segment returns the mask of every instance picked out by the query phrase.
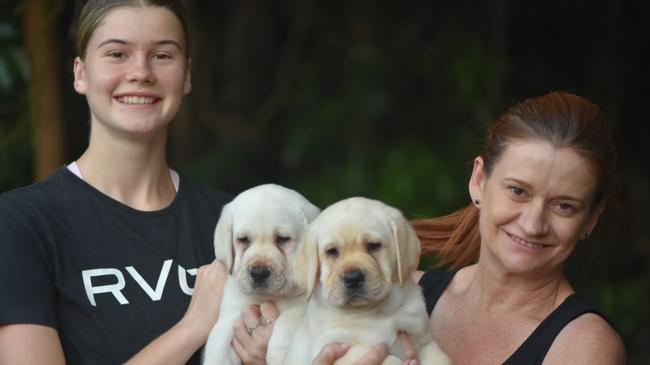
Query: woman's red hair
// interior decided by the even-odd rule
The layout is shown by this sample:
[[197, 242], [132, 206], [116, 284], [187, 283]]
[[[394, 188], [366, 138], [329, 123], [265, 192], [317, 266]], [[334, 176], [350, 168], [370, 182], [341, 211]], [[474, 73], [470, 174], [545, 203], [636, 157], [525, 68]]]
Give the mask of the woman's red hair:
[[[488, 178], [509, 144], [514, 141], [531, 140], [545, 141], [558, 148], [571, 148], [588, 161], [598, 181], [591, 207], [594, 207], [609, 196], [614, 189], [615, 179], [616, 152], [612, 135], [599, 107], [580, 96], [562, 92], [553, 92], [545, 95], [528, 99], [514, 106], [504, 113], [489, 129], [482, 156], [486, 175]], [[477, 262], [480, 250], [479, 211], [475, 206], [471, 205], [443, 217], [413, 220], [412, 224], [422, 243], [422, 254], [433, 254], [439, 257], [441, 265], [447, 265], [454, 270]]]

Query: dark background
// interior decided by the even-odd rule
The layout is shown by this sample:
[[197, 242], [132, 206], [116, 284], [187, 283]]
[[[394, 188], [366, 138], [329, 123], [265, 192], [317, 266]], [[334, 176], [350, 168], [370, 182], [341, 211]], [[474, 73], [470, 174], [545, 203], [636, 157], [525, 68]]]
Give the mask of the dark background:
[[[557, 90], [579, 93], [600, 105], [613, 126], [620, 153], [620, 190], [592, 238], [581, 242], [567, 269], [575, 286], [610, 318], [625, 340], [630, 365], [650, 363], [650, 299], [648, 206], [647, 119], [649, 108], [649, 6], [644, 1], [459, 1], [370, 1], [263, 0], [211, 1], [187, 0], [192, 25], [193, 88], [171, 130], [169, 156], [172, 167], [232, 194], [259, 183], [276, 182], [294, 188], [322, 207], [349, 196], [360, 195], [380, 199], [401, 209], [410, 218], [445, 214], [468, 203], [467, 183], [473, 157], [479, 153], [487, 124], [513, 104], [525, 98]], [[87, 145], [88, 117], [86, 101], [72, 90], [72, 22], [82, 1], [0, 0], [0, 193], [45, 177], [54, 168], [77, 158]], [[56, 96], [59, 110], [39, 105], [39, 95]], [[45, 158], [34, 152], [55, 141], [61, 141]], [[48, 44], [28, 53], [30, 41]], [[56, 82], [36, 83], [44, 75], [51, 75]], [[60, 134], [49, 132], [37, 138], [44, 128], [52, 128]], [[36, 22], [24, 21], [34, 15]], [[49, 165], [38, 162], [50, 158]]]

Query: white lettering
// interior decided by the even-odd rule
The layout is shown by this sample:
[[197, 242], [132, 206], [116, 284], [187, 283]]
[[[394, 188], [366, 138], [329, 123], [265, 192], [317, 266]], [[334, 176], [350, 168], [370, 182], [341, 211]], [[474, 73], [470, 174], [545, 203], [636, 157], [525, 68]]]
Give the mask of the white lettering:
[[[129, 304], [129, 302], [121, 291], [125, 288], [126, 283], [124, 275], [120, 270], [113, 268], [101, 268], [99, 269], [83, 270], [82, 275], [85, 291], [90, 303], [94, 306], [97, 306], [95, 298], [95, 294], [111, 293], [121, 305]], [[161, 300], [168, 277], [172, 266], [173, 260], [169, 259], [164, 261], [156, 284], [154, 289], [133, 266], [124, 267], [130, 275], [136, 282], [153, 301], [157, 301]], [[193, 288], [188, 285], [187, 275], [196, 276], [199, 270], [195, 268], [187, 269], [178, 264], [178, 280], [180, 289], [187, 295], [191, 296], [193, 293]], [[116, 282], [112, 284], [97, 286], [93, 286], [92, 281], [94, 277], [102, 276], [113, 275]]]
[[[123, 275], [119, 270], [111, 268], [100, 268], [102, 269], [83, 270], [82, 275], [86, 293], [90, 302], [94, 306], [96, 306], [94, 295], [104, 293], [112, 293], [121, 305], [130, 303], [128, 301], [120, 291], [125, 287], [125, 280]], [[113, 284], [94, 287], [92, 285], [92, 278], [98, 276], [104, 276], [106, 275], [114, 275], [117, 279], [117, 283]]]
[[165, 284], [170, 270], [172, 265], [172, 259], [170, 259], [165, 261], [162, 268], [156, 285], [155, 291], [145, 280], [133, 266], [126, 267], [126, 269], [140, 286], [149, 296], [152, 300], [157, 301], [161, 299]]
[[193, 293], [193, 288], [190, 288], [188, 284], [187, 283], [187, 278], [186, 274], [188, 273], [193, 276], [196, 276], [197, 272], [197, 268], [185, 270], [181, 265], [178, 265], [178, 278], [180, 287], [182, 291], [186, 294], [191, 296]]

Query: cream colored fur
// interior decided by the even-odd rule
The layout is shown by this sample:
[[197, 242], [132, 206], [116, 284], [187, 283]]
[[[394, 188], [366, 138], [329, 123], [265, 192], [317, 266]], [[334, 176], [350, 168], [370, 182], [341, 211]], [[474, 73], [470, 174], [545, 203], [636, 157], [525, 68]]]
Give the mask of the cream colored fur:
[[[303, 290], [295, 284], [296, 278], [291, 264], [298, 246], [309, 223], [314, 220], [320, 210], [297, 192], [278, 185], [268, 184], [255, 187], [241, 193], [231, 202], [224, 207], [215, 230], [214, 241], [216, 258], [224, 262], [231, 274], [226, 283], [218, 321], [209, 336], [205, 348], [203, 363], [207, 365], [237, 364], [241, 363], [231, 346], [233, 335], [233, 327], [240, 319], [240, 312], [251, 304], [259, 304], [264, 301], [274, 301], [281, 313], [274, 326], [290, 326], [291, 308], [304, 306]], [[283, 353], [283, 347], [287, 346], [288, 339], [276, 336], [274, 330], [269, 347], [271, 353]], [[267, 268], [270, 272], [268, 278], [260, 283], [253, 279], [252, 267]]]
[[[398, 330], [407, 331], [422, 364], [448, 364], [449, 360], [433, 340], [422, 294], [418, 285], [411, 280], [409, 274], [417, 268], [420, 254], [420, 242], [412, 228], [400, 211], [379, 201], [356, 197], [338, 202], [324, 210], [309, 227], [305, 240], [298, 249], [294, 272], [300, 284], [307, 289], [308, 302], [303, 320], [299, 325], [283, 361], [273, 364], [311, 364], [318, 353], [327, 343], [340, 342], [351, 344], [352, 348], [343, 358], [337, 361], [337, 365], [352, 364], [372, 346], [382, 343], [388, 344], [391, 354], [384, 364], [400, 364], [404, 354], [400, 343], [396, 340]], [[363, 277], [363, 284], [356, 287], [344, 278], [352, 272], [360, 272]]]

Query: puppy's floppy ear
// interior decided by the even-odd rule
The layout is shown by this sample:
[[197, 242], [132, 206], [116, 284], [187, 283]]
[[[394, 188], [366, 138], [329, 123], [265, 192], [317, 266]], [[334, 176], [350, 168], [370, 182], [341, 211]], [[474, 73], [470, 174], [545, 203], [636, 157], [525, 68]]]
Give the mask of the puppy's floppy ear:
[[314, 229], [308, 229], [297, 250], [293, 266], [296, 284], [301, 288], [306, 289], [306, 301], [310, 298], [316, 285], [318, 279], [319, 271], [318, 246], [318, 236]]
[[320, 212], [320, 209], [305, 199], [305, 200], [300, 210], [302, 221], [303, 226], [302, 227], [302, 232], [301, 237], [305, 235], [308, 229], [310, 223], [316, 219]]
[[320, 208], [310, 203], [308, 203], [305, 207], [303, 213], [307, 219], [307, 221], [311, 223], [311, 222], [315, 220], [320, 213]]
[[223, 208], [214, 233], [214, 238], [215, 258], [225, 264], [230, 274], [232, 273], [234, 257], [233, 238], [233, 230], [232, 226], [233, 218], [232, 209], [233, 211], [232, 203], [228, 203]]
[[404, 280], [408, 280], [410, 274], [417, 269], [419, 263], [421, 248], [421, 243], [410, 223], [409, 223], [400, 212], [397, 216], [395, 213], [390, 221], [390, 225], [393, 236], [393, 241], [397, 263], [398, 278], [400, 286], [404, 287]]

